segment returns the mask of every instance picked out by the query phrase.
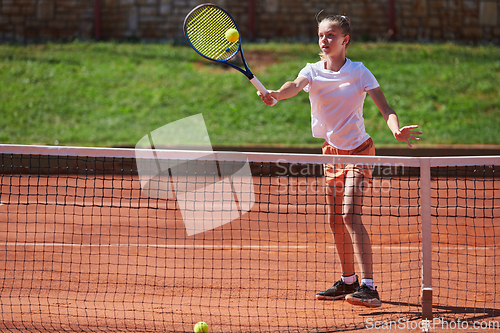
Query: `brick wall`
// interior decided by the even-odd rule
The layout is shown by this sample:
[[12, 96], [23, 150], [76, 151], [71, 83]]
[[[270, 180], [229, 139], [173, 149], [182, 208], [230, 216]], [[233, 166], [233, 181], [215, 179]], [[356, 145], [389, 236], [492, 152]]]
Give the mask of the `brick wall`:
[[25, 42], [35, 40], [80, 38], [87, 39], [92, 37], [92, 31], [94, 24], [93, 17], [94, 7], [89, 5], [91, 1], [86, 0], [0, 0], [0, 41], [8, 41]]
[[350, 16], [354, 30], [353, 39], [385, 39], [390, 37], [402, 40], [463, 40], [500, 42], [500, 0], [294, 0], [93, 0], [0, 0], [0, 41], [30, 42], [35, 41], [79, 39], [91, 39], [95, 37], [95, 3], [100, 1], [99, 30], [101, 39], [118, 39], [165, 40], [182, 39], [182, 24], [184, 17], [190, 9], [203, 2], [212, 2], [225, 8], [232, 14], [239, 25], [244, 38], [271, 39], [314, 40], [316, 35], [315, 14], [324, 8], [326, 14], [342, 13]]

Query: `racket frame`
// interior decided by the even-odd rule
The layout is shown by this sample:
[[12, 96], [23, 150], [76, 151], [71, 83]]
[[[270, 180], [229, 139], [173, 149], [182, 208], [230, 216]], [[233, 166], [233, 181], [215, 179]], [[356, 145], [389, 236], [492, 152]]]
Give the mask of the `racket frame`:
[[[239, 71], [245, 75], [259, 92], [260, 92], [264, 95], [270, 94], [264, 86], [251, 71], [247, 64], [244, 54], [242, 46], [241, 38], [241, 34], [239, 28], [237, 24], [230, 14], [225, 10], [219, 6], [209, 3], [204, 3], [206, 4], [201, 4], [192, 9], [186, 16], [184, 20], [183, 27], [183, 31], [186, 39], [192, 48], [200, 55], [206, 59], [213, 61], [218, 63], [225, 64]], [[238, 46], [236, 50], [226, 58], [221, 60], [215, 59], [207, 56], [200, 52], [193, 44], [188, 36], [188, 33], [186, 27], [187, 22], [191, 15], [203, 7], [214, 7], [224, 12], [233, 23], [235, 28], [238, 32]], [[244, 69], [230, 62], [239, 52]], [[277, 103], [277, 100], [273, 98], [273, 105]]]

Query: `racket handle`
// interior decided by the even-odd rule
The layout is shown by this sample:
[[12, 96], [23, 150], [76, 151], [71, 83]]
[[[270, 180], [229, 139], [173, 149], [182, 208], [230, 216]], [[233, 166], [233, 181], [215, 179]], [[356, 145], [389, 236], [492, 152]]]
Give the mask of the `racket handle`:
[[[269, 93], [267, 90], [259, 80], [254, 76], [250, 81], [256, 88], [260, 93], [264, 95], [268, 95]], [[273, 102], [274, 103], [270, 106], [274, 106], [277, 102], [277, 100], [273, 97], [272, 96]]]

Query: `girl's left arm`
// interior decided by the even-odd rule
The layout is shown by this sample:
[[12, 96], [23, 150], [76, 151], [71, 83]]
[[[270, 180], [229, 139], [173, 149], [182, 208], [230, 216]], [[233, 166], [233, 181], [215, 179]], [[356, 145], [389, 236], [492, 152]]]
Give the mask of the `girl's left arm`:
[[380, 87], [367, 91], [370, 96], [382, 114], [388, 126], [392, 132], [396, 140], [405, 142], [411, 147], [410, 139], [420, 141], [420, 138], [414, 135], [420, 135], [423, 133], [420, 131], [414, 131], [412, 130], [418, 128], [418, 125], [405, 126], [401, 128], [399, 126], [399, 122], [398, 117], [396, 113], [389, 105]]

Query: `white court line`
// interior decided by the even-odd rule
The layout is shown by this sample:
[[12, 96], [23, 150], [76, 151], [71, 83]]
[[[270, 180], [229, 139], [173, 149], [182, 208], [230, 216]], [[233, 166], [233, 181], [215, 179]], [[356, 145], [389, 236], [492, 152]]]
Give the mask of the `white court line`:
[[[67, 247], [94, 247], [98, 248], [101, 247], [107, 248], [112, 247], [130, 247], [163, 248], [186, 249], [248, 249], [265, 250], [294, 249], [302, 249], [315, 248], [314, 246], [300, 245], [285, 246], [273, 245], [225, 245], [181, 244], [83, 244], [61, 243], [42, 243], [34, 242], [30, 243], [14, 242], [2, 242], [0, 246], [33, 246], [50, 247], [54, 246]], [[417, 246], [412, 246], [382, 245], [384, 246], [374, 245], [372, 249], [393, 250], [411, 250], [418, 251], [422, 248]], [[463, 247], [434, 247], [432, 251], [447, 250], [494, 250], [496, 247], [483, 247], [465, 246]], [[335, 246], [326, 246], [327, 249], [335, 249]]]
[[[141, 198], [134, 200], [124, 200], [120, 201], [120, 199], [99, 201], [90, 199], [86, 200], [68, 201], [62, 199], [58, 201], [28, 200], [9, 202], [0, 202], [2, 204], [13, 206], [16, 205], [42, 205], [47, 206], [51, 205], [58, 206], [73, 206], [84, 207], [88, 206], [116, 208], [165, 208], [170, 203], [175, 204], [174, 201], [150, 199], [154, 203], [148, 203], [148, 198]], [[309, 206], [305, 203], [298, 204], [296, 203], [292, 204], [290, 203], [276, 204], [263, 202], [262, 204], [269, 207], [288, 206]], [[220, 206], [222, 208], [223, 204], [215, 205], [215, 207]]]
[[161, 201], [161, 204], [156, 205], [147, 203], [147, 198], [142, 199], [137, 199], [137, 201], [142, 201], [141, 203], [137, 202], [130, 201], [126, 201], [120, 202], [120, 199], [103, 201], [88, 199], [89, 200], [71, 201], [65, 201], [63, 198], [59, 201], [52, 201], [34, 200], [28, 201], [28, 200], [9, 202], [1, 202], [0, 205], [28, 205], [61, 206], [93, 207], [121, 208], [164, 208], [168, 205], [167, 201]]
[[[83, 244], [61, 243], [39, 243], [35, 242], [31, 243], [11, 242], [5, 242], [0, 244], [6, 246], [41, 246], [45, 247], [50, 246], [75, 247], [140, 247], [163, 248], [193, 249], [271, 249], [299, 249], [314, 248], [314, 246], [300, 245], [283, 246], [275, 245], [226, 245], [192, 244]], [[421, 248], [417, 247], [410, 247], [388, 246], [372, 246], [372, 248], [380, 248], [391, 249], [395, 248], [400, 249], [417, 250]], [[333, 246], [328, 246], [325, 248], [336, 248]]]
[[[72, 201], [73, 202], [63, 200], [57, 201], [29, 201], [3, 202], [6, 207], [19, 205], [24, 206], [35, 206], [39, 205], [46, 206], [71, 206], [83, 208], [95, 207], [100, 208], [136, 209], [144, 209], [177, 210], [176, 201], [166, 200], [161, 200], [150, 202], [146, 199], [138, 199], [135, 201], [120, 201], [119, 199], [102, 201], [94, 201], [90, 200]], [[281, 213], [298, 214], [310, 211], [313, 207], [305, 203], [301, 204], [293, 203], [295, 204], [286, 203], [282, 204], [266, 203], [265, 202], [261, 203], [265, 208], [265, 210], [259, 211], [254, 210], [253, 207], [249, 210], [249, 213], [255, 213], [259, 212], [264, 213]], [[224, 209], [229, 210], [231, 202], [228, 202], [220, 204], [213, 204], [211, 209]], [[313, 206], [318, 214], [324, 215], [326, 210], [324, 209], [318, 209], [319, 206]]]

